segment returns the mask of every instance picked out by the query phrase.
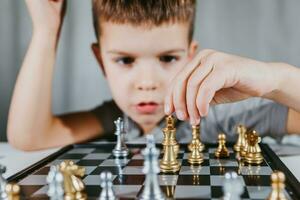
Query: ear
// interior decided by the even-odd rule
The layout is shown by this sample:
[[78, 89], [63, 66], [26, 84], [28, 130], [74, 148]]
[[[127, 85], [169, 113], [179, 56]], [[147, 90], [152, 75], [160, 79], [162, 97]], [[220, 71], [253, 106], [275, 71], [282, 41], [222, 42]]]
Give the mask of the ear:
[[103, 64], [102, 58], [100, 52], [100, 48], [98, 43], [92, 43], [91, 46], [91, 48], [98, 63], [102, 71], [104, 76], [106, 76], [105, 71]]
[[198, 42], [194, 40], [192, 41], [191, 42], [189, 48], [189, 56], [188, 54], [189, 59], [192, 59], [195, 55], [197, 51], [198, 47]]

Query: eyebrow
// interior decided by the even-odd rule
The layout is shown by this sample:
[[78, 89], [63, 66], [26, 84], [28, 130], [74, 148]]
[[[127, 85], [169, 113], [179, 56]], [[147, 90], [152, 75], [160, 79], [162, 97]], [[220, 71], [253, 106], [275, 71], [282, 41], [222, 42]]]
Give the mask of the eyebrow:
[[[164, 51], [159, 53], [159, 55], [165, 54], [176, 53], [183, 52], [187, 52], [185, 51], [187, 50], [183, 49], [177, 48], [179, 49], [173, 49]], [[110, 50], [106, 52], [112, 54], [125, 55], [134, 55], [134, 54], [118, 50]]]

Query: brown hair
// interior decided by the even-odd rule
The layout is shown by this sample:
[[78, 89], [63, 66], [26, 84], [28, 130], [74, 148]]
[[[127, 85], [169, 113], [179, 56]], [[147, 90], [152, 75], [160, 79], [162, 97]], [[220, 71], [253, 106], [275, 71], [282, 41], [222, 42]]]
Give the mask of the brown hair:
[[143, 25], [146, 26], [158, 26], [163, 24], [179, 22], [187, 22], [189, 25], [189, 41], [191, 41], [193, 36], [196, 0], [92, 0], [93, 22], [97, 41], [101, 33], [100, 26], [101, 28], [101, 21], [123, 24], [128, 23], [137, 26]]

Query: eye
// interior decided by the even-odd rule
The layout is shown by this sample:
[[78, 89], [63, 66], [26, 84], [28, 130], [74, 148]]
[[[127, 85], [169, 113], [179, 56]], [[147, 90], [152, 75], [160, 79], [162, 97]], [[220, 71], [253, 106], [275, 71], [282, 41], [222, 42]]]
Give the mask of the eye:
[[175, 56], [169, 55], [163, 55], [165, 56], [160, 56], [159, 59], [160, 61], [166, 63], [170, 63], [178, 60], [179, 59]]
[[130, 64], [134, 63], [135, 59], [132, 57], [122, 57], [117, 59], [116, 58], [116, 62], [122, 65], [132, 65]]

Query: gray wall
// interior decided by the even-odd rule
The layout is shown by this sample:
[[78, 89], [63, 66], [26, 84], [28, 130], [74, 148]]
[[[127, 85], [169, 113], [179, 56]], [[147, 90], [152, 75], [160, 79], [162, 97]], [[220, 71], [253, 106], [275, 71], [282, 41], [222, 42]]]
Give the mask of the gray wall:
[[[283, 61], [300, 67], [300, 11], [300, 0], [294, 0], [213, 0], [198, 0], [198, 8], [195, 37], [200, 43], [201, 48], [210, 48], [267, 61]], [[90, 50], [90, 43], [94, 41], [91, 17], [91, 9], [90, 0], [69, 0], [67, 13], [60, 42], [53, 86], [53, 112], [60, 113], [91, 108], [111, 97], [106, 83]], [[31, 22], [23, 0], [0, 0], [0, 7], [0, 130], [0, 140], [6, 140], [6, 127], [9, 105], [15, 81], [31, 37]]]

